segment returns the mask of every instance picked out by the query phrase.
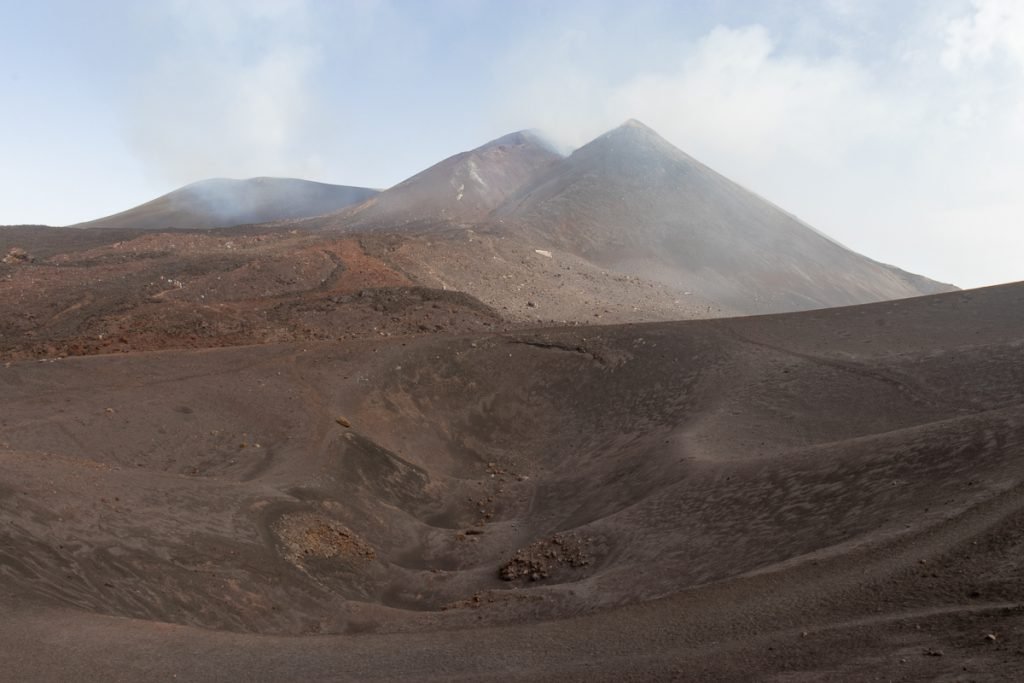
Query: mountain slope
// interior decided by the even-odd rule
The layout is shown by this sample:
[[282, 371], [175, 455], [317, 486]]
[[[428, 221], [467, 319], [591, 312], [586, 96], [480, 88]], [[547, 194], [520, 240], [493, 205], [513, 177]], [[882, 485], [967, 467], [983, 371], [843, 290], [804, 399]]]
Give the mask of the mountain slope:
[[844, 305], [948, 291], [955, 288], [881, 264], [846, 249], [784, 211], [697, 162], [638, 121], [630, 121], [581, 148], [549, 169], [493, 212], [493, 224], [505, 233], [527, 233], [606, 267], [628, 273], [642, 274], [699, 294], [730, 308], [751, 314]]
[[519, 131], [494, 140], [472, 150], [454, 155], [386, 190], [367, 202], [332, 217], [331, 227], [344, 226], [346, 230], [385, 229], [417, 223], [430, 224], [442, 221], [458, 223], [472, 223], [484, 220], [492, 210], [562, 157], [530, 131]]
[[260, 177], [242, 180], [210, 179], [191, 184], [126, 211], [72, 226], [79, 228], [128, 228], [154, 230], [173, 228], [204, 229], [322, 215], [362, 202], [378, 193], [374, 189], [334, 185], [297, 179]]

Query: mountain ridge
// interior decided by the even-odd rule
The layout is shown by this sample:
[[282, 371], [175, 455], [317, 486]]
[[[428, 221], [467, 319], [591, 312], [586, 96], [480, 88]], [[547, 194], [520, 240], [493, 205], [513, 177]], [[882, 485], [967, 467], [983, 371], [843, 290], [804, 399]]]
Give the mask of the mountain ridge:
[[[722, 314], [760, 314], [848, 305], [949, 291], [956, 288], [873, 260], [851, 250], [784, 209], [735, 182], [681, 150], [642, 122], [631, 118], [563, 157], [534, 130], [515, 131], [444, 159], [381, 192], [287, 179], [210, 180], [192, 184], [134, 209], [79, 226], [201, 229], [270, 221], [265, 228], [345, 235], [394, 234], [405, 246], [395, 243], [378, 258], [395, 261], [434, 286], [455, 286], [494, 305], [516, 311], [536, 301], [543, 288], [565, 284], [550, 267], [534, 268], [530, 254], [563, 254], [559, 268], [570, 268], [574, 258], [583, 283], [605, 271], [628, 278], [638, 277], [663, 289], [664, 301], [679, 300], [679, 316], [690, 317], [700, 310]], [[590, 315], [599, 314], [582, 284], [569, 298], [559, 297], [559, 317], [578, 320], [568, 303], [576, 300]], [[259, 202], [276, 193], [289, 199], [269, 216]], [[226, 202], [231, 210], [225, 218], [217, 197], [249, 194]], [[519, 282], [507, 295], [491, 281]], [[531, 299], [522, 301], [510, 292], [534, 291]], [[308, 192], [284, 192], [296, 184]], [[546, 272], [544, 284], [529, 280]], [[657, 318], [666, 316], [663, 301]]]
[[338, 185], [293, 178], [259, 176], [245, 179], [213, 178], [193, 182], [147, 202], [118, 213], [68, 226], [78, 228], [128, 228], [154, 230], [173, 228], [196, 229], [220, 228], [243, 224], [260, 223], [299, 218], [329, 213], [366, 200], [377, 194], [378, 190], [362, 187]]
[[499, 137], [473, 149], [455, 154], [415, 174], [359, 205], [339, 211], [323, 224], [336, 228], [341, 225], [347, 231], [388, 229], [416, 223], [447, 221], [458, 223], [475, 223], [485, 220], [492, 210], [530, 180], [538, 172], [562, 157], [539, 136], [530, 130], [521, 130]]
[[899, 271], [852, 251], [790, 213], [750, 191], [683, 152], [641, 122], [632, 119], [588, 143], [542, 173], [493, 212], [491, 224], [496, 231], [525, 232], [555, 248], [565, 249], [613, 270], [634, 275], [642, 274], [690, 290], [697, 289], [731, 308], [754, 314], [853, 304], [953, 290], [951, 286], [921, 277], [907, 278]]

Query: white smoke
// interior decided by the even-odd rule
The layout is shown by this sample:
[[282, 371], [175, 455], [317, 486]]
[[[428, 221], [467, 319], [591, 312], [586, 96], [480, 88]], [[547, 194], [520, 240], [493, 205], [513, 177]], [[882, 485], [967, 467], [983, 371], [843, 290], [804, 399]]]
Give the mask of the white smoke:
[[[1024, 160], [1024, 4], [1016, 0], [975, 0], [972, 4], [917, 14], [897, 40], [873, 45], [871, 59], [835, 38], [836, 50], [782, 50], [779, 37], [763, 25], [720, 26], [695, 39], [673, 40], [651, 36], [635, 41], [644, 63], [615, 71], [600, 56], [619, 49], [613, 21], [608, 29], [588, 24], [586, 30], [551, 28], [506, 57], [500, 81], [511, 86], [497, 98], [493, 115], [511, 126], [533, 125], [574, 146], [629, 118], [638, 118], [705, 163], [783, 206], [848, 246], [873, 257], [966, 287], [1024, 278], [1017, 254], [1024, 251], [1024, 196], [1017, 191]], [[869, 20], [870, 4], [830, 3], [845, 23]]]
[[1024, 67], [1024, 5], [1018, 0], [973, 0], [973, 11], [949, 21], [946, 32], [946, 47], [942, 55], [943, 64], [952, 70], [958, 70], [968, 64], [986, 64], [999, 57], [1005, 57], [1020, 67]]
[[321, 56], [306, 3], [302, 0], [235, 0], [215, 2], [176, 0], [168, 5], [153, 5], [174, 39], [141, 85], [134, 113], [129, 119], [129, 141], [148, 169], [162, 181], [180, 184], [211, 176], [285, 175], [314, 176], [323, 170], [310, 142], [321, 131], [314, 128], [319, 119], [314, 73]]

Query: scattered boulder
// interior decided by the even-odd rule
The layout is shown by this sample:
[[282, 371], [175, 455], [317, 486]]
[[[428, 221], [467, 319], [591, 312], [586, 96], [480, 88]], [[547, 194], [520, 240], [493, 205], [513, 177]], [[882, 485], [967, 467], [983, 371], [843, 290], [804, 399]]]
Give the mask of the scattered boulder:
[[581, 568], [589, 565], [592, 559], [586, 550], [588, 542], [575, 536], [557, 534], [547, 539], [543, 539], [517, 551], [510, 560], [499, 569], [499, 577], [507, 582], [525, 578], [531, 581], [537, 581], [548, 578], [555, 569], [560, 567]]
[[369, 561], [376, 558], [376, 551], [353, 531], [338, 521], [313, 513], [290, 513], [280, 518], [272, 527], [284, 547], [286, 559], [300, 565], [311, 559], [350, 561]]
[[12, 247], [4, 257], [2, 260], [4, 264], [19, 264], [30, 263], [34, 260], [24, 249], [17, 247]]

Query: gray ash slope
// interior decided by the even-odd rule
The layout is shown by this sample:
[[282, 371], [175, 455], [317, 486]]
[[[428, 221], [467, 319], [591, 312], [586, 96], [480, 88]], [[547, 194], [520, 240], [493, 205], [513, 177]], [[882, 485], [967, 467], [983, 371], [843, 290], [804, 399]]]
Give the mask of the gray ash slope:
[[309, 227], [341, 229], [348, 231], [371, 230], [389, 230], [449, 223], [470, 224], [484, 221], [491, 211], [561, 158], [545, 141], [531, 131], [519, 131], [491, 141], [474, 149], [451, 156], [390, 188], [364, 203], [324, 220], [313, 221]]
[[1024, 545], [1024, 285], [1015, 285], [850, 308], [738, 319], [251, 347], [68, 359], [58, 363], [16, 362], [0, 369], [0, 464], [0, 641], [0, 665], [11, 680], [225, 680], [330, 680], [412, 679], [523, 680], [672, 680], [685, 671], [695, 680], [908, 680], [1021, 680], [1024, 585], [1019, 569]]
[[492, 213], [492, 229], [508, 234], [528, 234], [551, 247], [574, 253], [602, 266], [625, 273], [641, 275], [696, 292], [726, 308], [746, 313], [766, 313], [846, 305], [950, 291], [956, 288], [902, 271], [848, 250], [776, 206], [722, 176], [671, 145], [644, 124], [632, 120], [589, 143], [545, 171]]
[[127, 228], [149, 230], [218, 228], [307, 217], [331, 213], [374, 197], [379, 192], [369, 188], [335, 185], [290, 178], [259, 177], [241, 180], [219, 178], [199, 181], [122, 212], [71, 226], [78, 228]]

